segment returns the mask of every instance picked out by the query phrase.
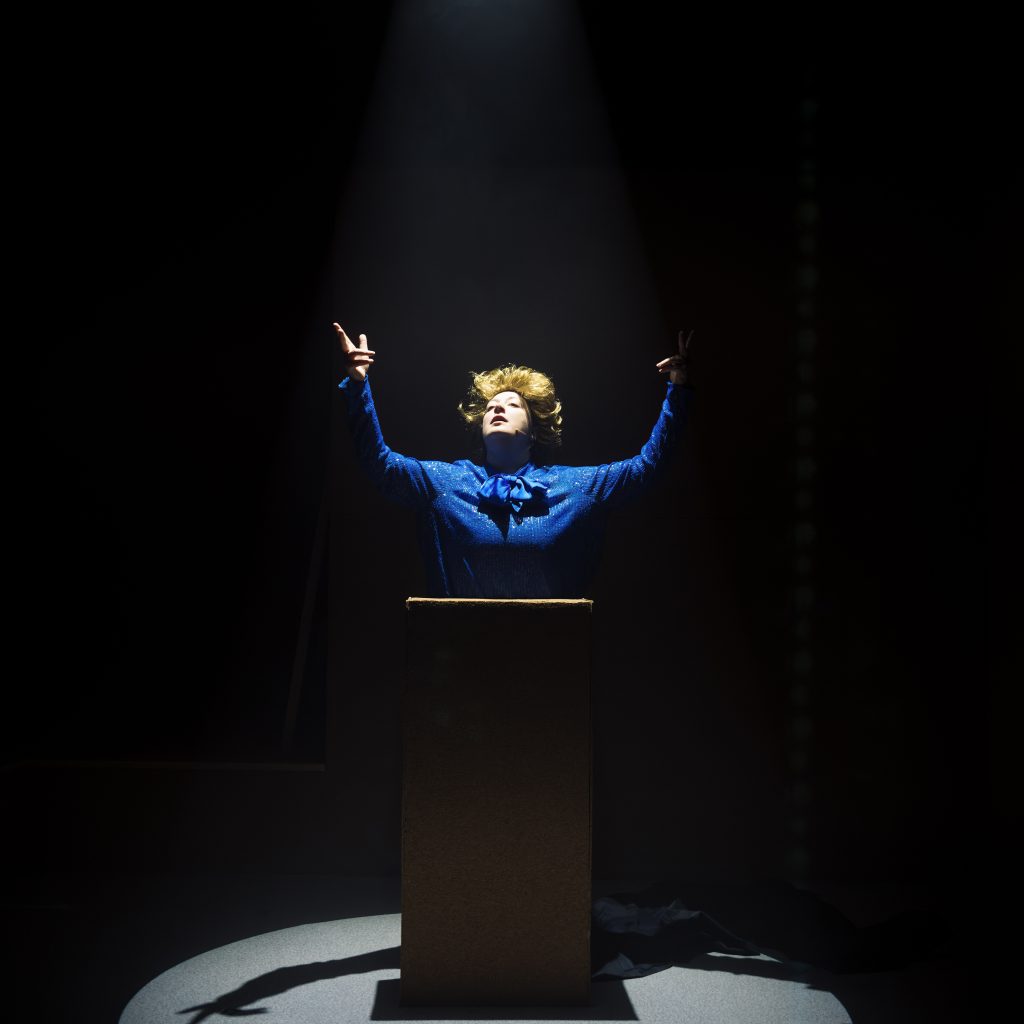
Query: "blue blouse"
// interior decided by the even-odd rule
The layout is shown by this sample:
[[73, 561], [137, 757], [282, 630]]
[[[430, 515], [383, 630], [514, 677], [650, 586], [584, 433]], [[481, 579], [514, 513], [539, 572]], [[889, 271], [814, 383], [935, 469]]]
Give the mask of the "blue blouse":
[[368, 380], [357, 382], [346, 376], [338, 386], [347, 399], [347, 415], [359, 463], [383, 496], [415, 510], [419, 547], [425, 563], [428, 596], [468, 598], [585, 598], [598, 566], [609, 513], [647, 491], [659, 476], [685, 424], [693, 390], [669, 383], [657, 423], [638, 456], [598, 466], [580, 467], [527, 463], [513, 474], [500, 474], [491, 468], [465, 459], [454, 462], [421, 460], [394, 453], [383, 440]]

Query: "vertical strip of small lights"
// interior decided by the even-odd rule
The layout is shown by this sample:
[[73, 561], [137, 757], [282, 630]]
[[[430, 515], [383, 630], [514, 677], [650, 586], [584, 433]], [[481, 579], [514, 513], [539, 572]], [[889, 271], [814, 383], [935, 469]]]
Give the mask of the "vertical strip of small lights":
[[809, 878], [812, 869], [809, 828], [811, 804], [814, 796], [811, 785], [813, 730], [814, 662], [812, 654], [815, 595], [814, 564], [816, 530], [812, 487], [816, 469], [815, 455], [817, 400], [815, 389], [815, 355], [818, 344], [818, 294], [820, 279], [818, 260], [818, 231], [820, 212], [817, 194], [817, 163], [815, 157], [815, 120], [819, 104], [806, 88], [799, 104], [798, 138], [799, 142], [796, 223], [797, 238], [795, 360], [796, 389], [793, 409], [792, 464], [793, 469], [792, 522], [792, 632], [788, 658], [788, 741], [787, 745], [789, 813], [787, 868], [794, 879]]

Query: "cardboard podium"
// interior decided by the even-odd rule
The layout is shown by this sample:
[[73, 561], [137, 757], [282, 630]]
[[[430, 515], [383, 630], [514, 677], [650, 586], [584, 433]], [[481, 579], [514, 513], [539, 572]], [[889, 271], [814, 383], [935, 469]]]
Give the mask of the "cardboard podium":
[[590, 1001], [591, 787], [591, 602], [587, 600], [482, 600], [409, 598], [407, 602], [407, 668], [402, 707], [403, 767], [401, 1003], [407, 1006], [588, 1005]]

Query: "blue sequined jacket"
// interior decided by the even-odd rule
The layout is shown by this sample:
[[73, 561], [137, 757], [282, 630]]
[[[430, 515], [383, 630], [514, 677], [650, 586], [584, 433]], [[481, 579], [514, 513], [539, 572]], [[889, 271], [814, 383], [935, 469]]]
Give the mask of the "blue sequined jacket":
[[686, 421], [693, 390], [669, 383], [658, 421], [638, 456], [602, 465], [582, 467], [528, 463], [512, 474], [499, 474], [487, 466], [463, 459], [452, 463], [416, 459], [393, 452], [383, 440], [368, 379], [358, 383], [346, 376], [339, 386], [346, 399], [348, 419], [359, 462], [382, 495], [415, 510], [419, 545], [425, 565], [429, 596], [472, 598], [586, 598], [598, 564], [609, 513], [647, 490], [663, 469]]

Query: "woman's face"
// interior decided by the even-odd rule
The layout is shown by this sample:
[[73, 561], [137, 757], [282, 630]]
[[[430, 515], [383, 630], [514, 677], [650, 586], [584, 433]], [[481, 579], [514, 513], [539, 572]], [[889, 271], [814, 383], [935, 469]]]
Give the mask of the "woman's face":
[[510, 438], [518, 435], [529, 440], [531, 433], [531, 420], [528, 406], [523, 398], [516, 392], [507, 391], [497, 395], [488, 402], [485, 409], [482, 425], [482, 432], [485, 442], [491, 435], [502, 435]]

